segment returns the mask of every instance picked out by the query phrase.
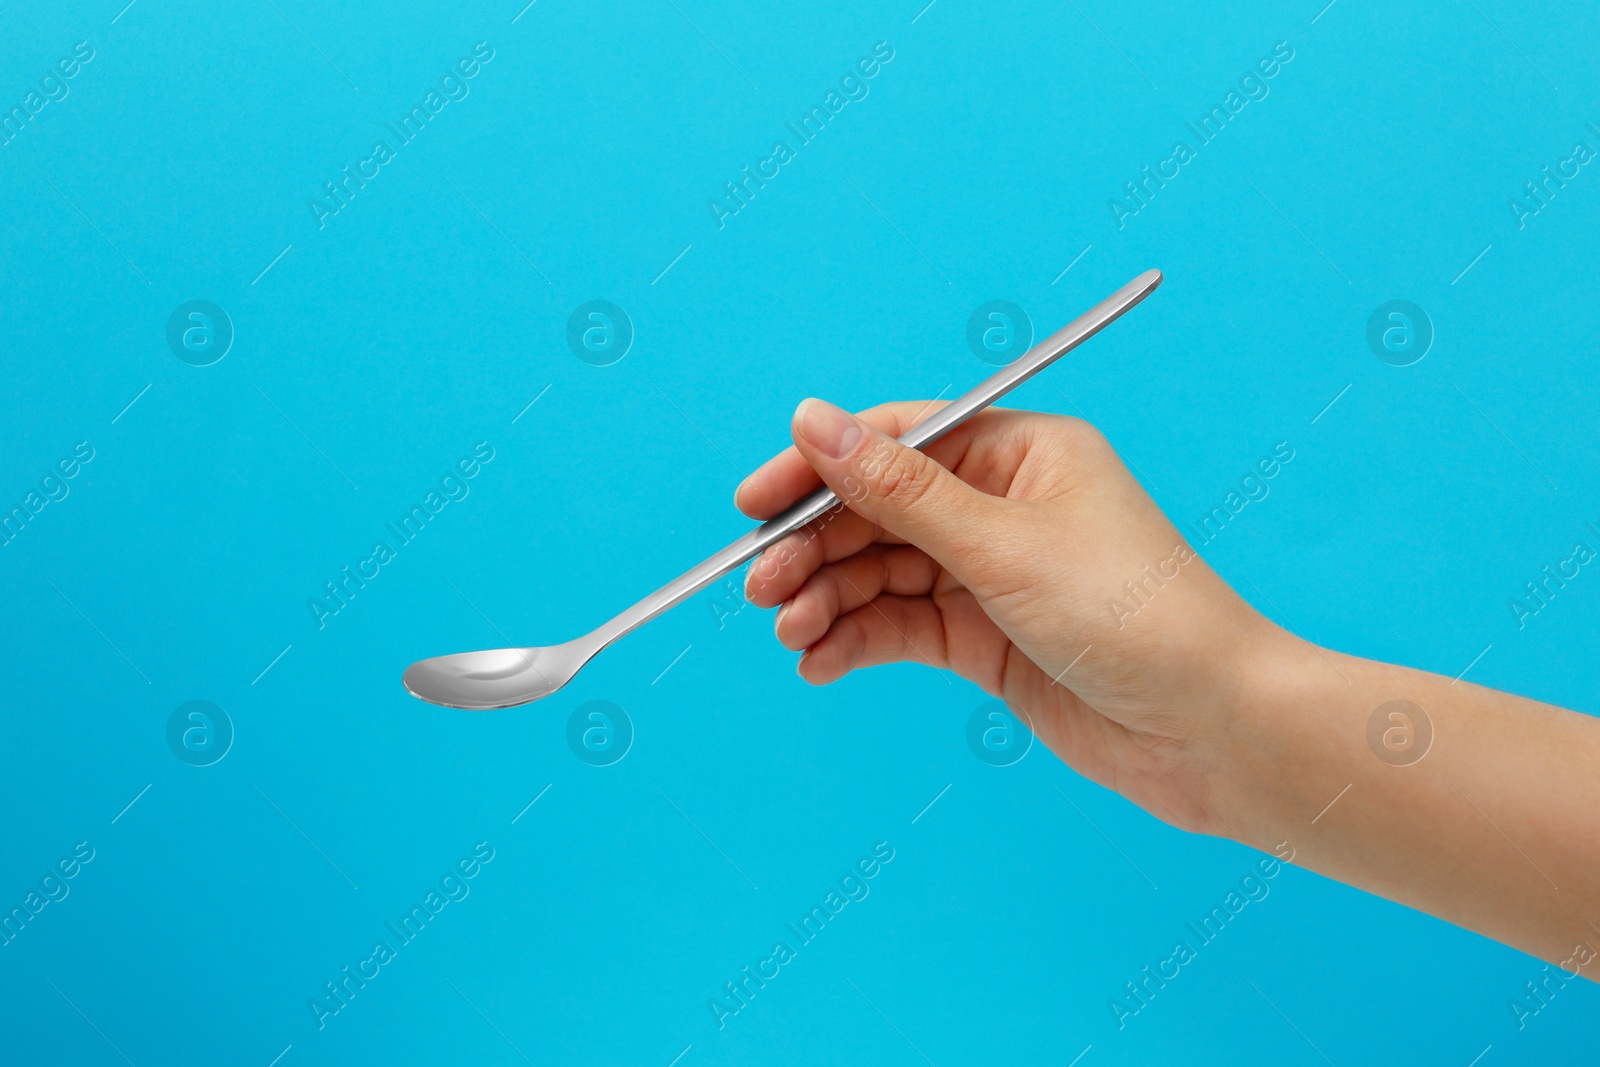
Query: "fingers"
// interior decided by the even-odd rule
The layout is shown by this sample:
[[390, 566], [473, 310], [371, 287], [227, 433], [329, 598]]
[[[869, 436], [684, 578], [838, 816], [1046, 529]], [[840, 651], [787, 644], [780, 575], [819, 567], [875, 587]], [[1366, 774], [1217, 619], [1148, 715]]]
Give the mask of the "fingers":
[[939, 610], [930, 598], [880, 595], [869, 603], [838, 618], [823, 637], [801, 658], [798, 668], [801, 677], [813, 686], [829, 684], [855, 669], [909, 659], [939, 668], [947, 666], [946, 637]]
[[992, 693], [1001, 693], [1009, 670], [1040, 671], [1024, 657], [1008, 655], [1010, 641], [970, 593], [937, 569], [919, 572], [916, 560], [893, 558], [912, 551], [907, 547], [885, 549], [886, 566], [880, 569], [885, 591], [868, 598], [867, 594], [877, 583], [866, 573], [847, 574], [838, 591], [839, 606], [833, 618], [818, 619], [833, 597], [819, 581], [812, 605], [813, 589], [809, 584], [777, 627], [785, 644], [795, 648], [810, 638], [809, 648], [800, 660], [799, 673], [809, 684], [825, 685], [858, 668], [910, 660], [954, 672]]
[[795, 414], [792, 429], [800, 454], [852, 511], [922, 549], [959, 578], [981, 568], [973, 565], [987, 553], [1007, 514], [1003, 500], [972, 488], [926, 453], [905, 447], [870, 423], [821, 400], [804, 401]]
[[747, 573], [745, 595], [750, 602], [759, 607], [773, 607], [792, 597], [809, 577], [822, 565], [846, 558], [875, 542], [886, 540], [887, 536], [881, 529], [848, 509], [840, 509], [829, 513], [769, 548], [754, 562]]
[[899, 596], [926, 596], [932, 592], [939, 569], [930, 557], [913, 547], [877, 545], [869, 547], [841, 562], [825, 566], [806, 579], [799, 592], [783, 605], [775, 622], [775, 634], [785, 647], [797, 651], [809, 647], [825, 635], [838, 617], [864, 606], [883, 593]]
[[[1126, 729], [1095, 711], [1024, 656], [1006, 654], [1010, 641], [991, 623], [985, 623], [976, 604], [939, 603], [929, 596], [905, 596], [883, 593], [861, 606], [845, 609], [801, 658], [797, 670], [805, 682], [817, 686], [831, 684], [854, 670], [907, 660], [954, 671], [994, 695], [1006, 694], [1009, 704], [1036, 710], [1027, 725], [1076, 770], [1111, 789], [1117, 787], [1117, 768], [1128, 759], [1123, 753], [1134, 745]], [[779, 625], [780, 633], [792, 624], [786, 615]]]

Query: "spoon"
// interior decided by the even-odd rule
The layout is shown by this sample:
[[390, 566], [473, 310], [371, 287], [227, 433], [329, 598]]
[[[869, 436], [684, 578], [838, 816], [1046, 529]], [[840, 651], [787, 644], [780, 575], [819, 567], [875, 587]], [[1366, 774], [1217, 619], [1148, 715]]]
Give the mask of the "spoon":
[[[412, 664], [403, 675], [403, 685], [412, 695], [434, 704], [469, 710], [488, 710], [516, 706], [545, 698], [565, 685], [602, 649], [736, 569], [775, 543], [841, 504], [836, 495], [824, 486], [588, 634], [558, 645], [468, 652], [425, 659]], [[923, 449], [1104, 328], [1151, 293], [1163, 280], [1160, 271], [1149, 270], [1136, 277], [1095, 307], [960, 398], [947, 405], [898, 438], [907, 447]]]

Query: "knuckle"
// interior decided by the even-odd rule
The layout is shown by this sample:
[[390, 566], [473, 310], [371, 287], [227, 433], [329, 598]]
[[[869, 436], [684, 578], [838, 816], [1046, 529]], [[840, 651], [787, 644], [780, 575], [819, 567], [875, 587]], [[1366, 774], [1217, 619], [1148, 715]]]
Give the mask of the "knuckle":
[[914, 507], [933, 489], [934, 479], [931, 465], [925, 458], [909, 449], [900, 449], [887, 456], [873, 479], [875, 493], [883, 503], [900, 510]]
[[1115, 452], [1107, 438], [1092, 423], [1076, 418], [1065, 418], [1057, 430], [1059, 442], [1065, 451], [1079, 462], [1086, 464], [1102, 463], [1115, 456]]
[[841, 614], [844, 602], [843, 590], [841, 586], [840, 577], [837, 572], [829, 571], [821, 592], [823, 603], [824, 615], [830, 622]]
[[793, 565], [800, 555], [794, 535], [766, 549], [751, 566], [746, 579], [747, 588], [758, 593], [764, 592], [768, 586], [773, 584]]

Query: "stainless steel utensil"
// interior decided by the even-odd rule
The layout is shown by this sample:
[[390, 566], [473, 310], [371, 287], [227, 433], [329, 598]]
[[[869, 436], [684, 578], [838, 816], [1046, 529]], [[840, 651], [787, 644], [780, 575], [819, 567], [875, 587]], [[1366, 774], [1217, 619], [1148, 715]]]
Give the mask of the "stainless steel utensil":
[[[412, 664], [403, 674], [403, 684], [412, 695], [434, 704], [472, 710], [500, 709], [539, 700], [562, 688], [599, 651], [737, 568], [789, 534], [816, 519], [840, 503], [833, 492], [824, 487], [766, 522], [588, 634], [558, 645], [468, 652], [425, 659]], [[924, 448], [1104, 328], [1151, 293], [1163, 280], [1159, 270], [1143, 272], [1092, 309], [963, 396], [934, 413], [898, 439], [910, 448]]]

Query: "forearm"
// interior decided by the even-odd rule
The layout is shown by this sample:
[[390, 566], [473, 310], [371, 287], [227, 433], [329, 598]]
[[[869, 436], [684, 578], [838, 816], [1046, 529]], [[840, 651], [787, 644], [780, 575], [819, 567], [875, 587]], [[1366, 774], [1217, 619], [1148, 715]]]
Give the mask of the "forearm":
[[[1218, 775], [1218, 831], [1260, 849], [1293, 857], [1298, 864], [1507, 943], [1594, 979], [1600, 968], [1600, 720], [1428, 673], [1333, 653], [1283, 635], [1251, 653]], [[1398, 705], [1386, 709], [1368, 738], [1375, 710], [1395, 700], [1409, 701], [1423, 713]], [[1432, 743], [1418, 757], [1430, 723]]]

